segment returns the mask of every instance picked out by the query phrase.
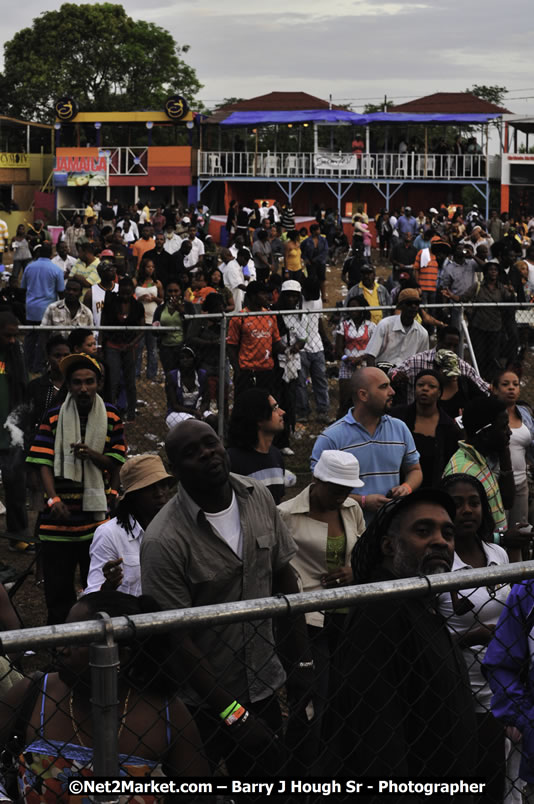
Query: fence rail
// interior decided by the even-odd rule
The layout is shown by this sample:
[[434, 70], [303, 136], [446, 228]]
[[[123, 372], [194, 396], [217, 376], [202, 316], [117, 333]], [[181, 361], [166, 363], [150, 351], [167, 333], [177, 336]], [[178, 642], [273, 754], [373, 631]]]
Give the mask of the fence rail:
[[[225, 624], [243, 622], [254, 628], [254, 622], [274, 618], [294, 618], [297, 613], [339, 611], [340, 607], [372, 606], [385, 602], [390, 603], [392, 612], [406, 599], [438, 599], [439, 595], [460, 590], [496, 589], [504, 584], [519, 583], [534, 577], [534, 560], [519, 563], [427, 576], [399, 579], [313, 592], [177, 610], [111, 618], [103, 611], [97, 619], [60, 625], [1, 632], [0, 647], [3, 654], [11, 654], [31, 648], [40, 657], [43, 650], [71, 645], [90, 645], [89, 662], [91, 669], [90, 692], [93, 742], [92, 773], [99, 777], [118, 776], [120, 758], [117, 732], [118, 704], [117, 670], [119, 666], [119, 649], [130, 642], [142, 643], [144, 639], [155, 635], [186, 630], [193, 638], [199, 629], [215, 629], [222, 635]], [[281, 698], [282, 706], [289, 707], [285, 739], [291, 743], [293, 701]], [[83, 763], [64, 775], [63, 783], [67, 785], [69, 778], [84, 778]], [[59, 748], [59, 757], [73, 748], [66, 735]], [[51, 782], [44, 766], [41, 770], [44, 788]], [[81, 739], [81, 726], [74, 727], [74, 743]], [[70, 705], [61, 699], [54, 704], [62, 711]], [[150, 724], [145, 723], [140, 741], [142, 747]], [[317, 772], [312, 762], [306, 774], [313, 777]], [[335, 704], [329, 697], [325, 704], [327, 717], [329, 707]], [[350, 719], [351, 713], [347, 710], [340, 717]], [[247, 778], [247, 767], [243, 766], [241, 776]], [[292, 743], [292, 751], [299, 751], [298, 746]], [[330, 661], [335, 662], [340, 658], [332, 655]], [[267, 773], [272, 774], [274, 769], [270, 765]], [[401, 694], [399, 690], [393, 690], [392, 695]], [[160, 712], [154, 712], [154, 718], [160, 717]], [[277, 775], [284, 774], [281, 766]], [[310, 722], [304, 729], [312, 729]], [[73, 721], [71, 697], [71, 717]]]
[[105, 642], [111, 639], [131, 640], [133, 631], [141, 635], [174, 630], [187, 630], [229, 623], [281, 617], [358, 605], [366, 601], [391, 600], [407, 597], [423, 597], [451, 591], [501, 583], [517, 583], [534, 577], [534, 560], [451, 573], [376, 582], [347, 587], [227, 603], [113, 618], [106, 617], [96, 620], [0, 632], [0, 647], [4, 653], [33, 648], [48, 648], [66, 644], [86, 643], [90, 641]]
[[[529, 331], [534, 330], [534, 306], [528, 302], [482, 303], [476, 302], [440, 303], [423, 305], [429, 312], [446, 318], [450, 316], [451, 320], [460, 330], [460, 356], [466, 356], [470, 363], [489, 380], [497, 370], [497, 363], [490, 371], [486, 354], [499, 340], [505, 345], [505, 339], [509, 337], [509, 326], [496, 333], [492, 332], [485, 338], [473, 339], [464, 314], [470, 316], [478, 311], [495, 309], [508, 316], [516, 331], [516, 345], [506, 346], [507, 351], [518, 353], [520, 347], [524, 350], [534, 341]], [[193, 327], [203, 321], [219, 321], [218, 344], [218, 365], [215, 389], [210, 390], [210, 398], [215, 404], [218, 414], [218, 432], [222, 436], [225, 431], [228, 403], [235, 385], [232, 381], [228, 363], [228, 334], [232, 320], [259, 319], [276, 316], [299, 316], [303, 323], [310, 316], [324, 316], [326, 320], [339, 320], [348, 313], [345, 307], [329, 307], [322, 310], [272, 310], [206, 314], [185, 314], [183, 318], [186, 326], [184, 344], [188, 342]], [[152, 334], [156, 336], [175, 331], [175, 327], [147, 326], [142, 327], [104, 326], [91, 326], [92, 331], [126, 331]], [[63, 332], [68, 328], [64, 325], [48, 326], [24, 325], [19, 328], [24, 333], [34, 331], [45, 333]], [[380, 311], [388, 315], [395, 311], [395, 306], [369, 306], [368, 311]], [[534, 392], [528, 384], [524, 392], [528, 400], [534, 399]], [[504, 362], [511, 362], [509, 355]]]
[[198, 155], [198, 175], [211, 177], [236, 176], [286, 178], [346, 178], [380, 180], [384, 179], [423, 180], [429, 179], [442, 180], [487, 180], [487, 158], [483, 155], [468, 154], [462, 155], [444, 154], [430, 154], [364, 153], [360, 155], [340, 152], [277, 152], [201, 151]]

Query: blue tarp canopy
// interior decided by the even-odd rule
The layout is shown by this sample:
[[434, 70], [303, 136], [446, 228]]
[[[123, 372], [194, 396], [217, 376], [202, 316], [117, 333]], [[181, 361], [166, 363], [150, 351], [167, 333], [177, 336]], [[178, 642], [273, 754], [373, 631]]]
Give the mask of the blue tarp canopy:
[[267, 124], [282, 124], [306, 122], [331, 123], [352, 123], [353, 113], [346, 111], [324, 109], [320, 110], [276, 111], [256, 111], [234, 112], [227, 118], [221, 122], [221, 125], [244, 126]]
[[482, 124], [501, 115], [499, 113], [467, 114], [424, 114], [392, 112], [379, 112], [365, 115], [354, 115], [354, 124], [358, 124], [365, 125], [374, 123], [395, 124], [421, 123], [432, 124], [465, 123], [466, 124]]
[[325, 124], [331, 124], [342, 123], [355, 125], [386, 124], [406, 124], [410, 123], [437, 124], [461, 123], [466, 124], [482, 124], [501, 115], [499, 113], [471, 114], [423, 114], [384, 112], [365, 114], [357, 114], [349, 111], [325, 109], [326, 110], [274, 111], [254, 111], [234, 112], [220, 124], [226, 126], [248, 126], [313, 122]]

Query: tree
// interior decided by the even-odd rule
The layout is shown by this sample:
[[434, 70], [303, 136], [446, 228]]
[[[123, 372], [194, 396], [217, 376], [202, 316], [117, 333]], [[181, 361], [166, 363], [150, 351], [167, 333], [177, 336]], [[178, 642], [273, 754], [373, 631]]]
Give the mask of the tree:
[[106, 111], [161, 108], [168, 94], [182, 94], [190, 103], [201, 88], [195, 70], [183, 61], [182, 56], [188, 52], [190, 46], [177, 44], [170, 33], [157, 25], [129, 17], [122, 6], [109, 3], [84, 4], [64, 3], [58, 11], [45, 12], [35, 19], [32, 26], [21, 30], [4, 47], [4, 71], [0, 78], [2, 112], [28, 119], [54, 119], [54, 102], [62, 96], [73, 97], [82, 111]]
[[214, 109], [217, 110], [224, 107], [245, 101], [243, 98], [235, 97], [228, 97], [230, 98], [225, 98], [220, 102], [215, 105]]
[[502, 106], [505, 101], [505, 96], [508, 92], [507, 88], [499, 85], [480, 85], [474, 84], [470, 89], [466, 89], [465, 91], [491, 103]]
[[[364, 114], [368, 114], [382, 112], [384, 111], [384, 103], [377, 104], [366, 104], [364, 107]], [[386, 101], [386, 107], [387, 111], [394, 111], [394, 107], [395, 105], [393, 101]]]

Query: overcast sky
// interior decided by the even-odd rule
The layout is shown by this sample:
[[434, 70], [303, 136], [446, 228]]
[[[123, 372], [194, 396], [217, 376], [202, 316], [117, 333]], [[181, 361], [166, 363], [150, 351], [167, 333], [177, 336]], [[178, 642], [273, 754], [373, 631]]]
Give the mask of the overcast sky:
[[[169, 30], [178, 43], [192, 46], [186, 57], [205, 86], [199, 96], [209, 108], [227, 96], [251, 97], [275, 90], [302, 90], [325, 99], [331, 94], [335, 103], [351, 103], [357, 112], [367, 102], [379, 102], [386, 94], [398, 103], [437, 91], [461, 91], [473, 84], [500, 84], [511, 90], [505, 103], [512, 112], [534, 114], [534, 84], [532, 46], [534, 23], [531, 0], [422, 0], [411, 3], [384, 0], [268, 0], [252, 2], [237, 0], [127, 0], [123, 5], [131, 16], [151, 21]], [[23, 4], [10, 4], [9, 13], [3, 16], [2, 33], [6, 40], [44, 10], [58, 9], [62, 3], [51, 0], [44, 5], [36, 0], [28, 0]]]

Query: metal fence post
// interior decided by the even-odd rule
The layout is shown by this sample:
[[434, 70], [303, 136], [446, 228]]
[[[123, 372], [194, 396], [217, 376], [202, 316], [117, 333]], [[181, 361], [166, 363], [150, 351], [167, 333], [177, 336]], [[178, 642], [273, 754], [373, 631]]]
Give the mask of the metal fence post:
[[227, 320], [224, 312], [221, 318], [220, 329], [219, 372], [218, 403], [218, 435], [222, 440], [224, 437], [225, 415], [226, 359], [226, 342]]
[[[112, 623], [107, 613], [99, 613], [99, 617], [104, 620], [105, 636], [105, 643], [94, 643], [90, 645], [91, 694], [94, 742], [93, 755], [94, 775], [100, 777], [117, 777], [119, 773], [118, 750], [118, 670], [120, 663], [118, 646], [114, 639]], [[99, 801], [115, 801], [118, 799], [111, 796], [106, 796]]]

